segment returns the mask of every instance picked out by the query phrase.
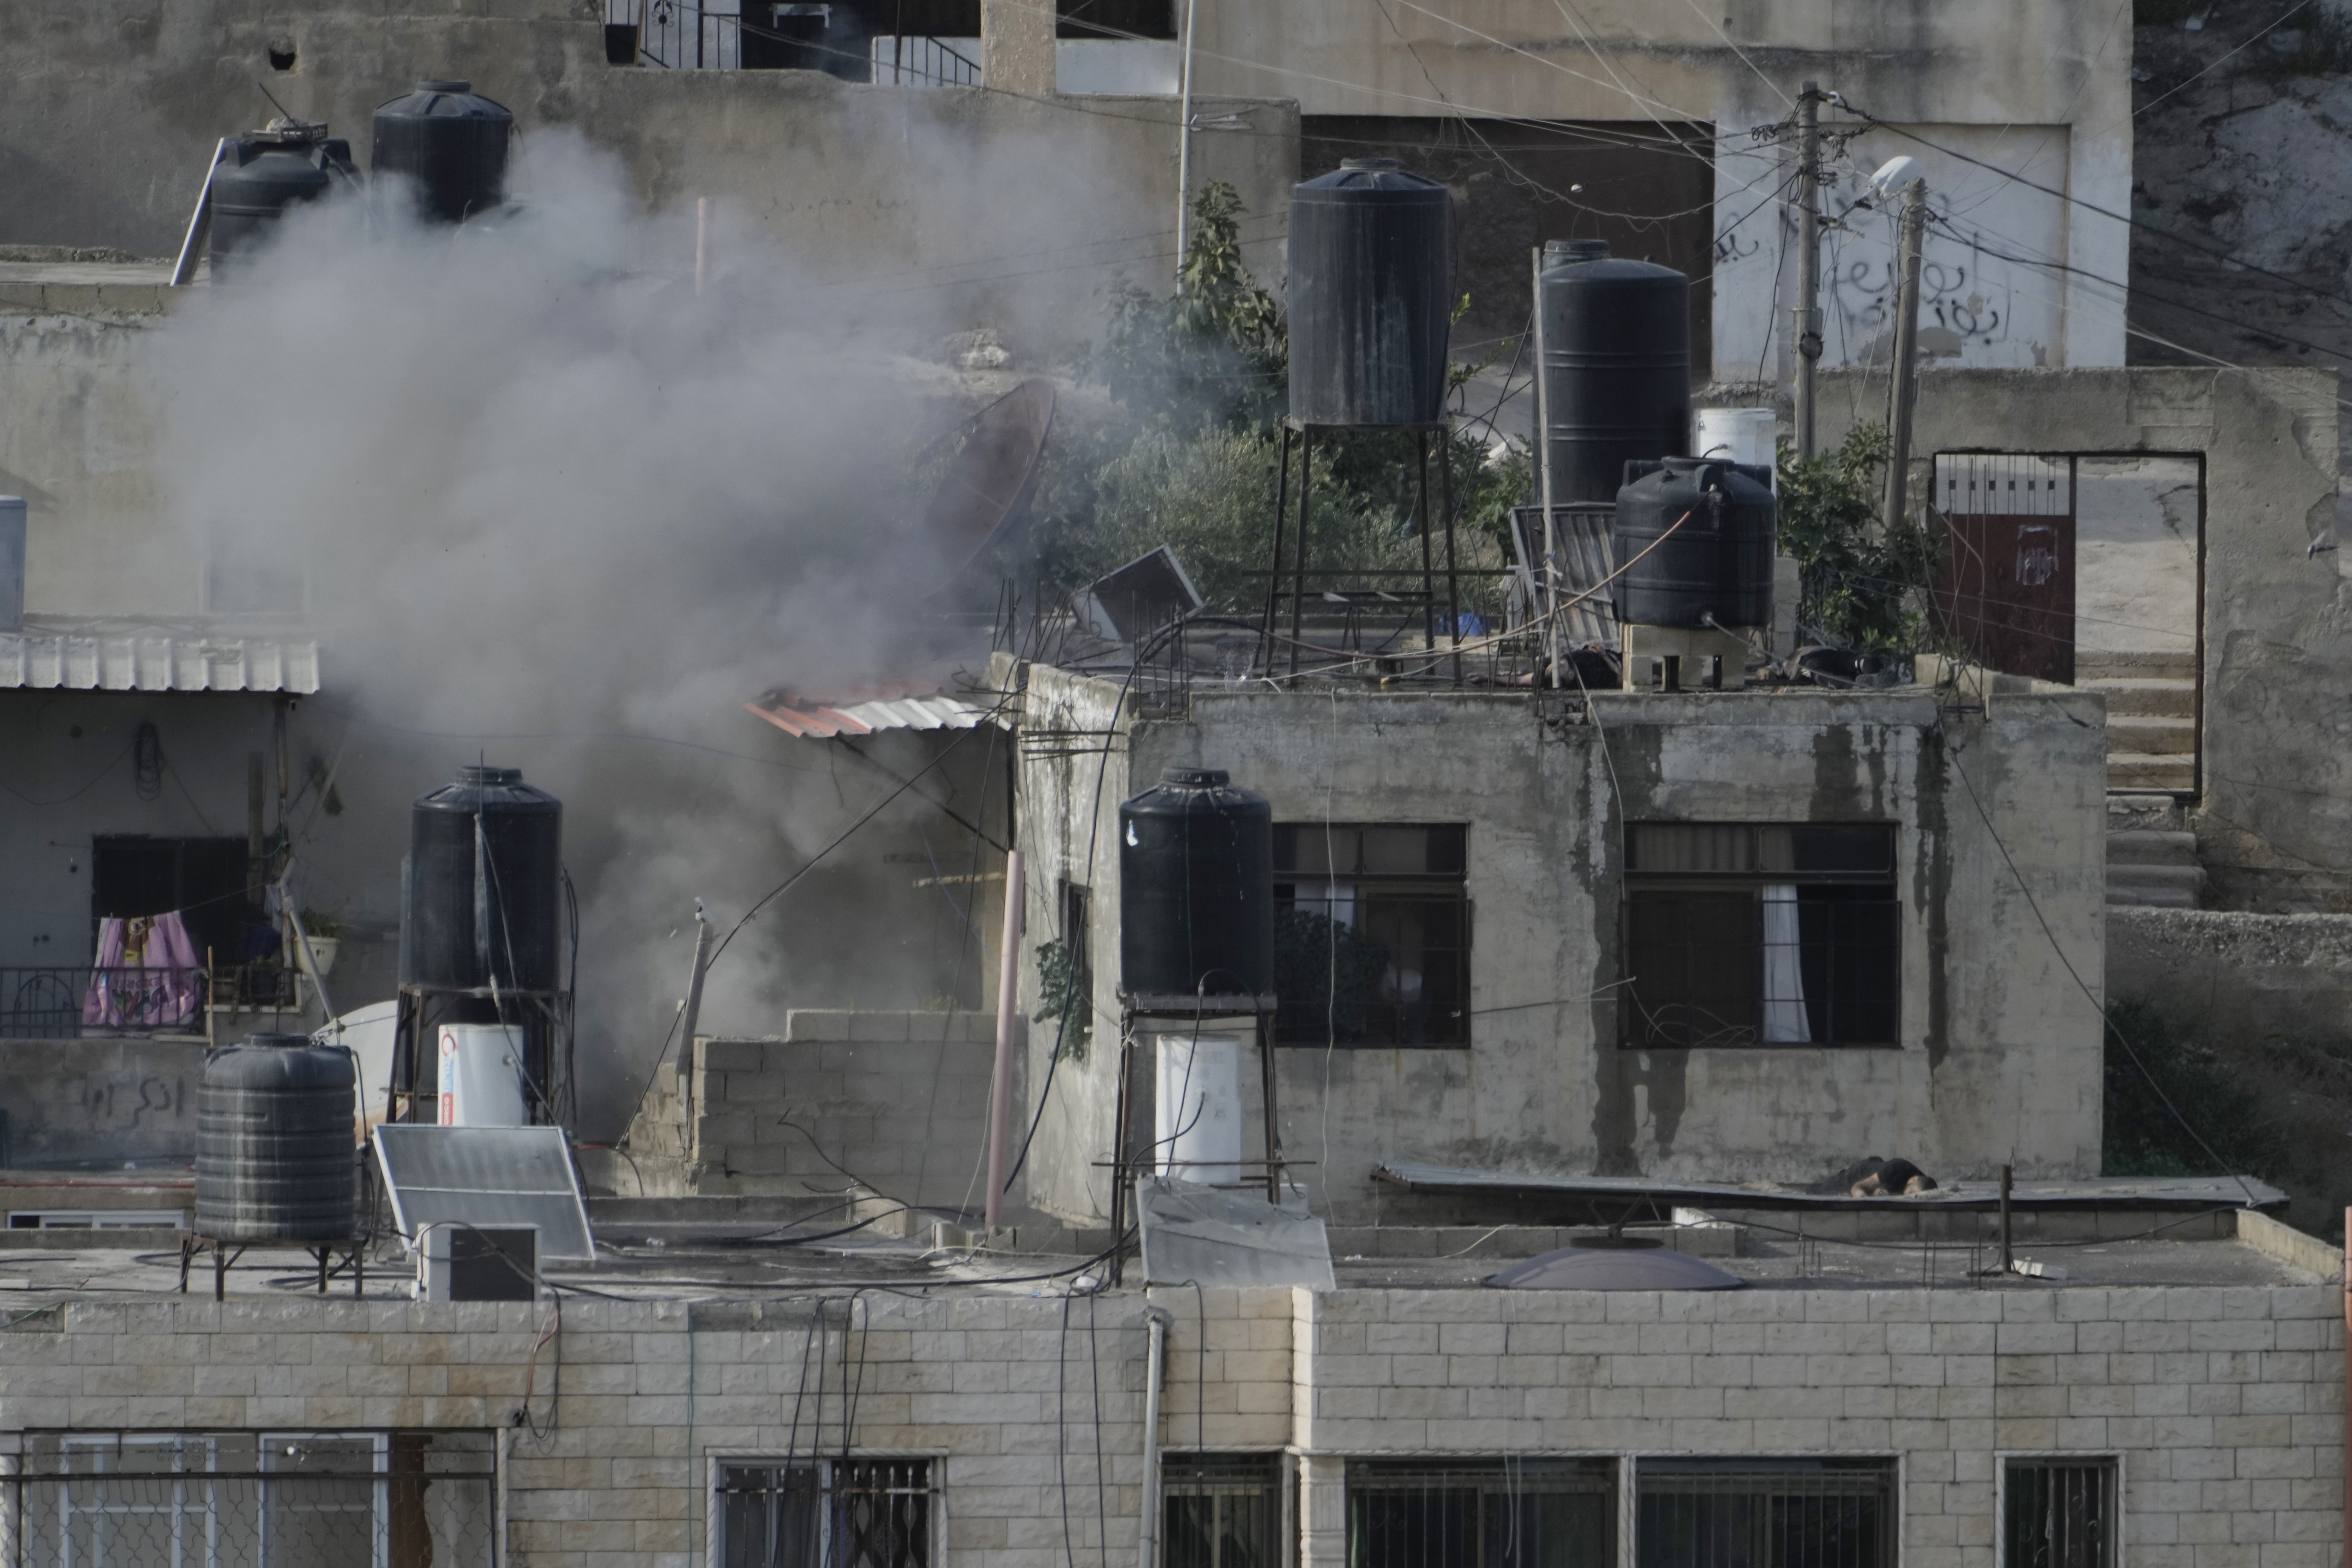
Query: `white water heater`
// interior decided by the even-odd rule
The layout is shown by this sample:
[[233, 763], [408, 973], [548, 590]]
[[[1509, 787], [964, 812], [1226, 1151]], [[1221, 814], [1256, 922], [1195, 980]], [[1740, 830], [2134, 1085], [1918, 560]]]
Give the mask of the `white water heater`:
[[444, 1024], [439, 1030], [439, 1124], [445, 1126], [519, 1126], [531, 1124], [520, 1062], [525, 1033], [520, 1027], [497, 1024]]
[[1186, 1030], [1158, 1035], [1154, 1163], [1159, 1174], [1203, 1185], [1236, 1185], [1242, 1180], [1243, 1118], [1240, 1092], [1240, 1063], [1246, 1037], [1238, 1033]]
[[1735, 463], [1777, 468], [1777, 412], [1769, 408], [1709, 408], [1694, 411], [1694, 456], [1724, 458]]

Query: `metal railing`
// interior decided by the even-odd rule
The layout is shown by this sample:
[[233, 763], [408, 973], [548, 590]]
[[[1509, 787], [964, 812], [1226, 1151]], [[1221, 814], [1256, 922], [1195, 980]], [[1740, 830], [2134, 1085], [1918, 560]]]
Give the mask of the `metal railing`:
[[207, 1005], [280, 1010], [301, 1005], [297, 974], [274, 963], [215, 968], [68, 966], [0, 967], [0, 1039], [68, 1039], [96, 1036], [205, 1032]]
[[445, 1568], [488, 1568], [494, 1560], [493, 1474], [484, 1470], [344, 1475], [257, 1472], [53, 1473], [0, 1478], [0, 1562], [14, 1565], [103, 1565], [108, 1568], [272, 1568], [281, 1565], [384, 1565], [428, 1562]]

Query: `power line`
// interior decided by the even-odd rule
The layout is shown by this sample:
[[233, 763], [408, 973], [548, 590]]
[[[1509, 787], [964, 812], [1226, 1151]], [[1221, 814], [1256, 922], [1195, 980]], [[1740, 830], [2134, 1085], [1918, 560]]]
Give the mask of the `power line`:
[[2113, 210], [1935, 141], [1904, 127], [1884, 120], [1840, 98], [1839, 106], [1874, 127], [1904, 138], [1941, 154], [1984, 169], [2034, 190], [2195, 252], [2330, 301], [2352, 307], [2352, 295], [2332, 292], [2251, 262], [2228, 252], [2203, 246], [2160, 226]]

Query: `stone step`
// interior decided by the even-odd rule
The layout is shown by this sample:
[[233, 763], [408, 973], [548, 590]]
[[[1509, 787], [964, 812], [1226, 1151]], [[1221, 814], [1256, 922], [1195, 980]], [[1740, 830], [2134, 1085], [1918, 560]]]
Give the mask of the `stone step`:
[[2106, 893], [2105, 903], [2110, 907], [2142, 907], [2193, 909], [2198, 906], [2196, 890], [2189, 887], [2160, 886], [2135, 883], [2122, 885], [2111, 884]]
[[2197, 685], [2192, 680], [2152, 677], [2116, 678], [2078, 682], [2078, 689], [2097, 692], [2105, 697], [2110, 717], [2120, 716], [2167, 716], [2194, 718], [2197, 706]]
[[2106, 824], [2109, 834], [2133, 831], [2148, 831], [2168, 832], [2186, 831], [2187, 823], [2180, 800], [2172, 793], [2111, 790], [2106, 798]]
[[2074, 657], [2074, 678], [2077, 685], [2109, 678], [2169, 678], [2195, 680], [2198, 673], [2197, 655], [2192, 652], [2092, 652], [2077, 649]]
[[2107, 727], [2109, 753], [2170, 754], [2192, 752], [2196, 742], [2195, 721], [2180, 716], [2110, 716]]
[[2197, 841], [2193, 832], [2140, 830], [2110, 831], [2106, 835], [2107, 862], [2111, 882], [2121, 871], [2163, 868], [2196, 868]]
[[2148, 754], [2111, 750], [2108, 764], [2108, 789], [2113, 791], [2167, 791], [2186, 792], [2195, 789], [2196, 759], [2192, 753]]

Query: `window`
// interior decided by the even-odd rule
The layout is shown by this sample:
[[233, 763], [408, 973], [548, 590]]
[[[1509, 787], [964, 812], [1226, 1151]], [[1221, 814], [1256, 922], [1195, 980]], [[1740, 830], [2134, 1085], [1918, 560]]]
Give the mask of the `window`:
[[1893, 1464], [1883, 1460], [1643, 1459], [1637, 1464], [1636, 1568], [1893, 1568]]
[[487, 1432], [247, 1433], [26, 1435], [22, 1474], [5, 1480], [17, 1521], [17, 1562], [90, 1568], [148, 1568], [152, 1565], [249, 1564], [256, 1568], [382, 1568], [428, 1562], [445, 1568], [490, 1568], [494, 1539], [494, 1438]]
[[247, 841], [243, 839], [176, 839], [131, 835], [99, 835], [91, 841], [92, 915], [97, 918], [150, 915], [180, 911], [200, 962], [209, 951], [222, 966], [240, 962], [253, 915], [247, 897], [250, 870]]
[[1636, 824], [1628, 833], [1622, 1040], [1630, 1047], [1899, 1044], [1899, 904], [1895, 894], [1895, 829], [1889, 825]]
[[1348, 1472], [1349, 1568], [1615, 1568], [1613, 1462], [1605, 1460], [1494, 1458], [1471, 1461], [1351, 1461]]
[[2112, 1458], [2011, 1458], [2003, 1464], [2003, 1568], [2111, 1568], [2115, 1564], [2116, 1473]]
[[1465, 829], [1459, 825], [1277, 824], [1274, 830], [1276, 1014], [1276, 1037], [1281, 1043], [1359, 1046], [1460, 1046], [1468, 1044], [1470, 914], [1465, 883]]
[[721, 1465], [717, 1512], [720, 1535], [719, 1562], [725, 1568], [928, 1568], [932, 1560], [932, 1488], [929, 1461], [922, 1459], [853, 1459], [782, 1463], [730, 1462]]
[[1282, 1460], [1279, 1455], [1172, 1454], [1162, 1458], [1163, 1531], [1161, 1568], [1282, 1568]]

